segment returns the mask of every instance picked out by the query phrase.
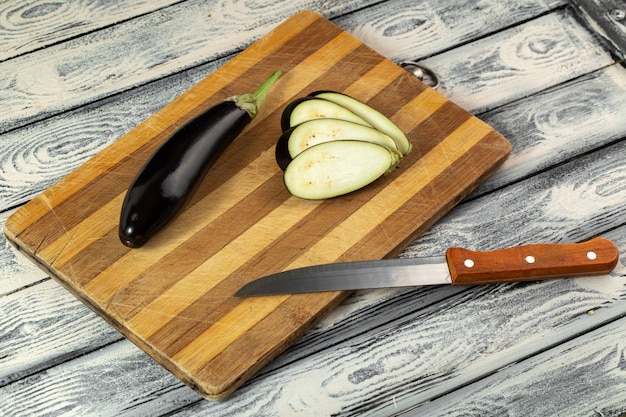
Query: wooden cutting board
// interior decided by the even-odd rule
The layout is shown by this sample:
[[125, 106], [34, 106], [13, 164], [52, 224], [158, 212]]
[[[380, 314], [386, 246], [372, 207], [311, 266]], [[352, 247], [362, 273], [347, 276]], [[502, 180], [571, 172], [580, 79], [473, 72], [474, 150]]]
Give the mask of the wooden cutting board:
[[[345, 298], [345, 292], [237, 299], [231, 295], [246, 282], [282, 270], [319, 263], [394, 257], [494, 171], [510, 153], [510, 145], [500, 134], [318, 14], [306, 11], [293, 16], [214, 73], [19, 210], [6, 221], [5, 234], [11, 242], [71, 292], [178, 377], [209, 399], [225, 398]], [[342, 90], [387, 114], [408, 134], [414, 148], [395, 171], [360, 191], [327, 201], [307, 201], [290, 196], [283, 185], [281, 172], [274, 161], [274, 145], [280, 134], [280, 114], [290, 100], [318, 89]], [[119, 242], [117, 230], [122, 199], [137, 170], [175, 128], [207, 107], [229, 96], [252, 91], [277, 68], [284, 71], [255, 120], [218, 161], [185, 211], [170, 226], [141, 249], [128, 249]]]

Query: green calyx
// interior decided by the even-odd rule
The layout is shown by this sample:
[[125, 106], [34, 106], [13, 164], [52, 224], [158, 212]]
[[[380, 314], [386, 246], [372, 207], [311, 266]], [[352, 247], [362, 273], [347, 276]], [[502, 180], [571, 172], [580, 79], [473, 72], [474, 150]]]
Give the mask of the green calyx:
[[234, 101], [237, 106], [248, 113], [253, 120], [255, 118], [267, 95], [276, 81], [282, 73], [280, 70], [274, 72], [270, 77], [266, 79], [254, 93], [248, 93], [236, 96], [230, 98], [230, 100]]

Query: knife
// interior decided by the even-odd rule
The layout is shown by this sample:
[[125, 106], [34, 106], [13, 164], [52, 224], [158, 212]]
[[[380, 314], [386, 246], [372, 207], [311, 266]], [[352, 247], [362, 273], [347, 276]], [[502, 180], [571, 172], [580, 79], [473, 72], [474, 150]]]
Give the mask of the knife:
[[447, 249], [444, 256], [420, 258], [403, 258], [323, 264], [284, 271], [249, 282], [234, 294], [238, 297], [265, 295], [382, 288], [446, 284], [461, 285], [492, 284], [607, 274], [615, 268], [619, 258], [618, 248], [612, 241], [602, 238], [596, 238], [580, 243], [554, 244], [533, 244], [486, 252], [479, 252], [457, 247]]

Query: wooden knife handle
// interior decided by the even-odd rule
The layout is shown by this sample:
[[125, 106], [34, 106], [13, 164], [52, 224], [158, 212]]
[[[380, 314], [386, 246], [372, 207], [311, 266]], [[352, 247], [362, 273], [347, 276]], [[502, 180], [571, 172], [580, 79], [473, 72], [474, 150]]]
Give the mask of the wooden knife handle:
[[602, 238], [595, 238], [586, 242], [570, 244], [535, 244], [504, 249], [487, 252], [478, 252], [460, 248], [451, 248], [447, 250], [446, 255], [453, 285], [468, 285], [513, 282], [542, 280], [556, 278], [606, 274], [613, 270], [619, 259], [618, 249], [612, 241]]

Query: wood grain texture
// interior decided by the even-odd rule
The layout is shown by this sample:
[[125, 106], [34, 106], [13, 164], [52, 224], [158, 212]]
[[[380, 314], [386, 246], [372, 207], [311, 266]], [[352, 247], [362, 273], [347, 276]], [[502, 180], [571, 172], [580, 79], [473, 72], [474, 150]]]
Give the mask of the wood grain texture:
[[504, 135], [511, 138], [512, 155], [497, 172], [481, 185], [472, 195], [477, 196], [532, 175], [537, 172], [566, 161], [575, 156], [612, 143], [626, 137], [626, 120], [622, 115], [622, 109], [626, 108], [626, 97], [623, 93], [626, 88], [626, 70], [622, 65], [616, 64], [532, 96], [532, 100], [521, 100], [487, 113], [481, 114], [480, 118], [490, 124]]
[[[18, 253], [16, 249], [3, 237], [1, 241], [2, 243], [0, 253], [0, 298], [14, 292], [18, 291], [40, 281], [48, 279], [44, 273], [31, 262]], [[12, 215], [15, 211], [8, 211], [0, 214], [0, 223], [3, 227], [8, 216]]]
[[591, 32], [595, 33], [605, 41], [611, 51], [623, 60], [626, 55], [626, 17], [623, 3], [616, 0], [573, 0], [572, 4], [576, 9], [581, 18], [589, 28]]
[[[0, 208], [10, 208], [26, 202], [81, 164], [172, 100], [229, 59], [225, 58], [203, 65], [110, 97], [73, 111], [61, 114], [4, 134], [0, 138]], [[367, 39], [379, 37], [384, 41], [385, 26], [360, 27], [357, 22], [373, 20], [383, 12], [378, 7], [362, 9], [358, 14], [345, 16], [337, 19], [340, 26]], [[474, 93], [470, 88], [482, 91], [487, 88], [493, 101], [500, 103], [508, 103], [518, 98], [516, 91], [499, 88], [499, 79], [495, 77], [480, 85], [468, 84], [458, 99], [463, 100]], [[441, 48], [451, 49], [459, 39], [468, 36], [464, 25], [445, 26], [441, 23], [431, 25], [429, 35], [440, 40]], [[580, 128], [601, 124], [602, 129], [610, 129], [612, 124], [599, 122], [604, 117], [615, 117], [601, 112], [610, 111], [611, 106], [587, 106], [593, 113]], [[618, 78], [614, 83], [607, 79], [605, 85], [599, 85], [600, 80], [585, 89], [601, 88], [609, 101], [618, 104], [622, 96], [614, 88], [621, 88]], [[492, 17], [503, 25], [513, 24], [508, 13], [504, 13], [498, 5], [484, 5], [492, 13], [501, 12]], [[482, 46], [485, 56], [496, 55], [500, 47], [500, 38], [496, 37], [493, 42], [484, 42]], [[527, 176], [532, 170], [534, 158], [544, 161], [550, 153], [536, 153], [523, 161]], [[384, 11], [402, 16], [404, 3], [385, 2]], [[471, 43], [454, 49], [462, 56], [476, 52]], [[423, 37], [412, 37], [406, 39], [416, 51], [421, 50], [420, 42], [424, 41]], [[520, 123], [510, 124], [505, 121], [495, 130], [506, 129], [519, 135], [525, 133], [512, 129]], [[564, 149], [553, 154], [575, 153], [577, 141], [571, 141], [569, 150]], [[546, 111], [560, 107], [542, 107], [526, 111]], [[556, 62], [545, 71], [556, 71], [561, 64]], [[450, 79], [449, 83], [464, 82], [462, 78]], [[524, 85], [523, 74], [519, 74], [519, 85]], [[512, 166], [510, 161], [506, 166], [518, 171], [519, 166]], [[453, 102], [457, 99], [453, 92], [448, 96]], [[562, 131], [562, 139], [571, 135]], [[471, 112], [476, 113], [476, 108], [467, 108]], [[589, 133], [593, 134], [594, 129], [588, 128]], [[572, 102], [570, 108], [579, 104]], [[448, 8], [438, 11], [443, 14]], [[152, 29], [158, 31], [158, 25]], [[582, 68], [572, 71], [580, 72]], [[467, 16], [473, 15], [468, 11]]]
[[[370, 306], [351, 318], [353, 332], [359, 323], [369, 323], [366, 332], [348, 338], [338, 337], [324, 350], [287, 361], [254, 379], [224, 403], [195, 402], [187, 395], [180, 393], [180, 400], [195, 404], [178, 411], [177, 415], [281, 415], [294, 410], [314, 410], [323, 415], [364, 415], [372, 407], [371, 415], [387, 415], [441, 396], [454, 387], [492, 373], [532, 354], [534, 348], [542, 350], [581, 333], [581, 329], [597, 327], [624, 314], [624, 265], [612, 277], [581, 279], [545, 283], [482, 287], [446, 296], [431, 304], [427, 293], [412, 306], [412, 299], [419, 291], [407, 291], [401, 299], [405, 306], [402, 310], [397, 303], [377, 308], [375, 294], [361, 293], [360, 298], [372, 297]], [[81, 364], [69, 363], [64, 371], [82, 381], [71, 386], [80, 392], [97, 373], [105, 372], [111, 362], [124, 366], [128, 361], [136, 360], [136, 353], [104, 350], [105, 358], [93, 358], [91, 367], [80, 371]], [[433, 248], [455, 238], [457, 243], [482, 237], [480, 228], [464, 228], [464, 224], [481, 222], [468, 210], [462, 220], [448, 223], [448, 229], [439, 229], [435, 240], [425, 237], [418, 239], [423, 246]], [[28, 404], [33, 407], [47, 398], [44, 393], [33, 395], [28, 389], [28, 380], [20, 384], [5, 387], [6, 396], [21, 399], [8, 404], [13, 410]], [[577, 219], [564, 223], [570, 231], [593, 233], [597, 226], [589, 225], [597, 213], [585, 210], [583, 214], [568, 212]], [[616, 160], [605, 162], [607, 153], [599, 153], [587, 157], [588, 176], [600, 175]], [[552, 188], [557, 189], [571, 181], [578, 164], [573, 163], [553, 177], [544, 173], [544, 179], [552, 178]], [[537, 228], [553, 219], [554, 212], [547, 212], [538, 217], [534, 228], [518, 229], [521, 241], [532, 241]], [[115, 397], [118, 385], [103, 385], [109, 390], [90, 397], [90, 404], [96, 403], [109, 411], [108, 398]], [[39, 384], [68, 387], [63, 375], [56, 370], [37, 380]], [[149, 383], [135, 387], [147, 401], [145, 411], [159, 403]], [[606, 236], [619, 244], [623, 254], [626, 243], [623, 227]], [[64, 391], [69, 406], [81, 408], [80, 395]], [[136, 376], [148, 379], [157, 365], [144, 358], [145, 372]], [[136, 405], [128, 403], [124, 413], [108, 415], [128, 415], [139, 412]], [[494, 240], [505, 238], [508, 234], [505, 228], [494, 229]], [[543, 199], [544, 190], [527, 193], [528, 200]], [[370, 325], [383, 312], [396, 318]], [[163, 410], [169, 408], [167, 395], [161, 404]], [[516, 193], [506, 196], [509, 203], [516, 201]], [[599, 402], [610, 403], [613, 399], [607, 398]], [[624, 184], [613, 189], [624, 191]], [[563, 409], [575, 413], [576, 407]], [[530, 191], [533, 181], [526, 180]], [[586, 195], [586, 189], [580, 189], [581, 196]], [[394, 398], [385, 395], [393, 391]], [[178, 390], [174, 383], [169, 389]], [[325, 332], [332, 331], [330, 323]], [[523, 211], [516, 215], [523, 219]]]
[[[33, 288], [26, 297], [19, 293], [12, 294], [0, 299], [0, 331], [3, 336], [0, 342], [0, 354], [2, 358], [2, 366], [0, 370], [0, 384], [7, 384], [39, 371], [47, 369], [65, 361], [69, 358], [83, 355], [98, 347], [121, 340], [122, 336], [52, 280], [48, 279]], [[46, 338], [33, 338], [33, 335], [45, 333]], [[68, 335], [67, 328], [73, 328], [72, 332]]]
[[6, 133], [0, 136], [0, 209], [7, 209], [24, 204], [94, 156], [204, 78], [228, 60], [221, 59], [182, 73], [170, 76], [133, 90], [109, 97], [87, 106]]
[[55, 2], [40, 1], [26, 2], [3, 2], [0, 6], [0, 38], [2, 42], [0, 46], [0, 61], [5, 60], [55, 44], [134, 17], [152, 12], [166, 6], [173, 4], [176, 0], [142, 1], [79, 1], [66, 0]]
[[[533, 20], [498, 33], [491, 37], [473, 42], [470, 48], [465, 49], [466, 54], [461, 55], [456, 51], [450, 51], [422, 61], [423, 64], [435, 71], [442, 82], [438, 90], [464, 108], [471, 109], [476, 113], [491, 110], [503, 104], [491, 94], [491, 88], [496, 82], [499, 89], [507, 90], [518, 98], [521, 98], [612, 64], [616, 61], [611, 55], [593, 35], [583, 28], [568, 8]], [[446, 84], [455, 77], [455, 83]], [[497, 48], [490, 47], [495, 41]]]
[[[509, 152], [509, 143], [487, 125], [470, 115], [320, 16], [309, 12], [293, 17], [175, 101], [14, 214], [6, 223], [7, 236], [82, 300], [179, 377], [207, 397], [218, 398], [227, 395], [342, 300], [346, 294], [288, 296], [237, 300], [231, 296], [245, 281], [276, 271], [314, 263], [394, 256], [501, 164]], [[279, 134], [279, 117], [283, 105], [294, 97], [321, 88], [343, 91], [386, 111], [416, 144], [413, 152], [403, 162], [401, 170], [365, 190], [341, 199], [315, 202], [289, 197], [273, 158], [273, 145]], [[251, 128], [235, 142], [246, 146], [228, 150], [210, 174], [187, 211], [144, 250], [128, 250], [117, 242], [117, 219], [124, 190], [136, 171], [137, 162], [145, 159], [171, 131], [172, 127], [209, 105], [239, 91], [250, 91], [276, 67], [286, 71]], [[352, 76], [344, 76], [349, 66]]]
[[449, 395], [444, 396], [418, 409], [420, 414], [432, 416], [452, 416], [456, 415], [479, 416], [489, 415], [505, 408], [507, 415], [538, 415], [564, 416], [578, 415], [601, 416], [623, 416], [626, 412], [626, 379], [624, 375], [624, 365], [626, 354], [624, 343], [626, 336], [626, 319], [622, 318], [588, 334], [583, 337], [574, 339], [555, 348], [520, 363], [514, 368], [509, 368]]
[[418, 60], [440, 53], [450, 48], [451, 43], [457, 46], [518, 24], [524, 21], [555, 9], [567, 3], [561, 0], [539, 1], [512, 1], [502, 2], [484, 1], [479, 4], [471, 2], [460, 2], [452, 0], [438, 1], [434, 0], [417, 2], [409, 0], [396, 0], [378, 3], [358, 14], [348, 14], [335, 19], [337, 24], [383, 55], [395, 61]]

